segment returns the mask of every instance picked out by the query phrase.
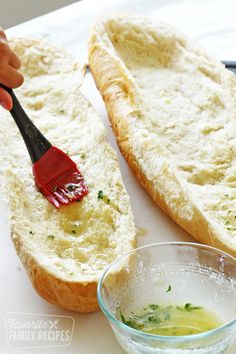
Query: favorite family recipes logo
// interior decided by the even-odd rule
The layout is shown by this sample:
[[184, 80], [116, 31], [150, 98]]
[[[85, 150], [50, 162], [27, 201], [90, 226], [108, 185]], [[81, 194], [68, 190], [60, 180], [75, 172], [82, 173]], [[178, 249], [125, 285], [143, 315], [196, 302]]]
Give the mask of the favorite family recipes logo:
[[46, 347], [56, 347], [67, 346], [71, 343], [74, 327], [74, 319], [69, 316], [62, 316], [42, 314], [20, 313], [12, 313], [5, 313], [5, 326], [8, 345], [12, 348], [23, 349], [23, 348]]

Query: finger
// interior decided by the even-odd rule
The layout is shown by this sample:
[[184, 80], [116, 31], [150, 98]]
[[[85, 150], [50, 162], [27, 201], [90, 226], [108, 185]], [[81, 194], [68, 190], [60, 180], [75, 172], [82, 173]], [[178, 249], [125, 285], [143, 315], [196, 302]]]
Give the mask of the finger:
[[11, 52], [11, 57], [10, 55], [9, 63], [13, 68], [18, 69], [20, 68], [21, 63], [19, 57], [13, 52]]
[[9, 65], [5, 67], [5, 71], [3, 67], [0, 73], [1, 80], [0, 81], [2, 84], [10, 88], [14, 88], [18, 87], [23, 83], [24, 79], [22, 75], [15, 69], [11, 66]]
[[11, 50], [7, 42], [8, 41], [6, 41], [0, 37], [0, 45], [1, 59], [1, 63], [8, 63], [10, 57], [12, 52], [11, 51]]
[[4, 108], [10, 111], [12, 109], [13, 105], [12, 99], [9, 93], [2, 88], [0, 86], [0, 105]]
[[5, 33], [2, 27], [0, 27], [0, 38], [5, 39], [3, 40], [7, 41], [7, 38]]
[[9, 64], [15, 68], [15, 69], [19, 69], [20, 65], [20, 60], [18, 56], [13, 52], [9, 46], [8, 42], [3, 39], [0, 36], [0, 45], [1, 59], [1, 63], [4, 64]]

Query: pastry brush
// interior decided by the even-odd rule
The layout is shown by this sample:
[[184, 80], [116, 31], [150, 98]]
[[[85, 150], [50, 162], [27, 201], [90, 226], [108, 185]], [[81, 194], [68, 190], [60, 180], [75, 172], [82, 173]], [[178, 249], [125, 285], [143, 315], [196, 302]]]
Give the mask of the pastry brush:
[[70, 202], [81, 200], [88, 192], [88, 188], [81, 173], [74, 162], [60, 149], [50, 143], [29, 118], [20, 104], [13, 90], [2, 85], [0, 85], [3, 88], [10, 94], [13, 102], [13, 107], [10, 112], [16, 123], [23, 138], [32, 162], [32, 168], [36, 186], [39, 190], [48, 200], [52, 204], [58, 209], [61, 205], [72, 203]]

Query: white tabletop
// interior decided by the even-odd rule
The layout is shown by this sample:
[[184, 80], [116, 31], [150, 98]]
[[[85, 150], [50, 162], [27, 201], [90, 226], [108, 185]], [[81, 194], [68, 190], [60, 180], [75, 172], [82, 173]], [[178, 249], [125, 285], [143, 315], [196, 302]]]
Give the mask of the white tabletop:
[[[31, 285], [10, 241], [4, 206], [0, 202], [0, 226], [1, 234], [0, 257], [0, 354], [35, 354], [39, 353], [52, 354], [124, 354], [116, 340], [109, 325], [101, 312], [83, 315], [61, 310], [47, 303], [36, 294]], [[232, 0], [178, 0], [138, 0], [134, 1], [116, 0], [85, 0], [12, 28], [7, 31], [8, 36], [26, 36], [43, 38], [56, 45], [63, 47], [75, 55], [80, 62], [86, 61], [87, 55], [86, 44], [89, 28], [95, 17], [110, 12], [133, 12], [147, 15], [164, 20], [176, 26], [190, 36], [197, 39], [210, 51], [222, 60], [236, 59], [236, 47], [235, 43], [236, 27], [235, 15], [236, 11], [236, 2]], [[140, 186], [128, 168], [118, 149], [110, 127], [104, 105], [90, 74], [88, 74], [82, 87], [82, 91], [95, 107], [108, 130], [108, 139], [117, 152], [125, 185], [130, 195], [137, 227], [145, 227], [148, 231], [147, 236], [138, 236], [138, 245], [142, 245], [160, 241], [169, 241], [173, 240], [186, 241], [194, 240], [182, 230], [154, 204], [149, 196]], [[75, 322], [74, 330], [71, 343], [68, 347], [21, 350], [11, 349], [6, 338], [4, 317], [9, 312], [60, 315], [72, 316]], [[236, 343], [227, 352], [227, 354], [234, 354], [236, 350]]]

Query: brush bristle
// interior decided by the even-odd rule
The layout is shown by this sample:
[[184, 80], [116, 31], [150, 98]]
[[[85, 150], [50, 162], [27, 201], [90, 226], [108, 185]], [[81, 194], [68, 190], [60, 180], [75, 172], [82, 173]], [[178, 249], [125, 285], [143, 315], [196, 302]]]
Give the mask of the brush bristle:
[[84, 181], [83, 177], [79, 171], [74, 169], [72, 169], [67, 171], [62, 175], [55, 178], [45, 185], [41, 190], [44, 196], [57, 208], [64, 204], [68, 204], [72, 202], [81, 200], [84, 196], [88, 194], [88, 188]]

